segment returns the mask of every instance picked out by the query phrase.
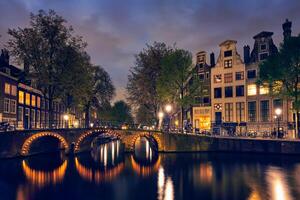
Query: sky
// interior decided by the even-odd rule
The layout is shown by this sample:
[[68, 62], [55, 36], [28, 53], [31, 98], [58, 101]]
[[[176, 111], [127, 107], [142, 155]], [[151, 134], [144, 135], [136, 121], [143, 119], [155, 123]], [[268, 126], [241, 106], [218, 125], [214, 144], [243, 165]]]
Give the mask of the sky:
[[228, 39], [237, 40], [238, 50], [242, 56], [242, 47], [247, 44], [253, 47], [253, 36], [262, 31], [274, 31], [273, 39], [277, 45], [282, 41], [282, 24], [287, 18], [293, 22], [292, 34], [300, 34], [300, 0], [200, 0], [76, 0], [0, 0], [0, 48], [3, 48], [9, 37], [7, 33], [8, 28], [15, 28], [28, 26], [30, 12], [36, 13], [40, 9], [48, 10], [52, 9], [65, 18], [74, 29], [76, 34], [81, 35], [88, 44], [87, 51], [90, 55], [93, 63], [102, 66], [110, 75], [117, 90], [115, 100], [125, 99], [127, 79], [130, 69], [134, 64], [134, 55], [143, 49], [146, 44], [151, 44], [155, 41], [164, 42], [170, 45], [176, 44], [177, 48], [183, 48], [190, 51], [194, 54], [200, 50], [205, 50], [208, 54], [213, 51], [217, 57], [219, 53], [219, 44]]

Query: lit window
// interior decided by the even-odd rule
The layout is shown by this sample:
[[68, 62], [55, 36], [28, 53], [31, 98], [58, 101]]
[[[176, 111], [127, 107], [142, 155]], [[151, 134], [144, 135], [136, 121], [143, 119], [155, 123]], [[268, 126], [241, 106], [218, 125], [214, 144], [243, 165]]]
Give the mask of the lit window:
[[40, 108], [41, 102], [41, 101], [40, 97], [37, 97], [37, 107]]
[[30, 95], [31, 94], [27, 93], [25, 95], [25, 101], [26, 105], [30, 105]]
[[31, 104], [32, 106], [36, 106], [36, 96], [34, 95], [32, 95], [31, 100]]
[[10, 89], [11, 85], [7, 83], [5, 83], [5, 94], [10, 94], [10, 90], [12, 89]]
[[11, 85], [11, 95], [16, 96], [17, 94], [17, 89], [15, 85]]
[[249, 84], [247, 90], [247, 92], [248, 96], [252, 96], [257, 94], [256, 85], [257, 84]]
[[24, 92], [23, 91], [19, 91], [18, 94], [19, 94], [18, 101], [20, 104], [24, 104]]
[[16, 100], [10, 100], [10, 111], [12, 114], [16, 114]]
[[265, 86], [260, 86], [259, 91], [260, 95], [268, 94], [269, 92], [269, 87]]
[[10, 111], [10, 105], [9, 107], [10, 103], [10, 100], [6, 98], [4, 98], [4, 113], [9, 113]]
[[222, 75], [220, 74], [216, 74], [218, 75], [214, 75], [214, 83], [221, 83], [222, 81]]
[[232, 66], [232, 59], [228, 59], [230, 60], [225, 60], [224, 63], [224, 68], [231, 68]]

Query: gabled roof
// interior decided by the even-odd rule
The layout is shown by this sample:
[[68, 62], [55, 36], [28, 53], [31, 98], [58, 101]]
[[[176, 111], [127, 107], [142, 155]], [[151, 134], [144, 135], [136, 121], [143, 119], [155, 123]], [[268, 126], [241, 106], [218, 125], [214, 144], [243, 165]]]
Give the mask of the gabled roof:
[[253, 40], [254, 39], [265, 37], [271, 37], [273, 34], [273, 32], [263, 31], [257, 34], [258, 35], [253, 36]]
[[238, 42], [235, 40], [226, 40], [222, 42], [219, 46], [223, 46], [228, 44], [232, 44], [232, 43], [236, 44]]

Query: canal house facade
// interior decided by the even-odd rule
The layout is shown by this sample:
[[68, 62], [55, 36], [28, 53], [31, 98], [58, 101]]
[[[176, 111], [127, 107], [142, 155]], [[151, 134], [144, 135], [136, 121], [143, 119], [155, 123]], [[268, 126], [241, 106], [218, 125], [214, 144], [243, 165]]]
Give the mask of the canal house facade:
[[237, 42], [234, 40], [226, 40], [220, 44], [220, 53], [215, 66], [211, 70], [211, 103], [212, 107], [211, 111], [212, 121], [212, 129], [215, 134], [223, 134], [231, 132], [242, 132], [245, 130], [246, 114], [245, 76], [245, 65], [237, 51], [236, 44]]

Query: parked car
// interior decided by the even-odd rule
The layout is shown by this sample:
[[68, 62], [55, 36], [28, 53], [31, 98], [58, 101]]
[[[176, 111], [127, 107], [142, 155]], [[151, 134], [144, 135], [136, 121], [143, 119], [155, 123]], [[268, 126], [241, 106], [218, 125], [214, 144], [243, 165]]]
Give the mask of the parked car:
[[9, 122], [0, 122], [0, 131], [4, 131], [4, 132], [8, 131], [12, 131], [16, 129], [15, 128], [13, 125], [9, 124]]

